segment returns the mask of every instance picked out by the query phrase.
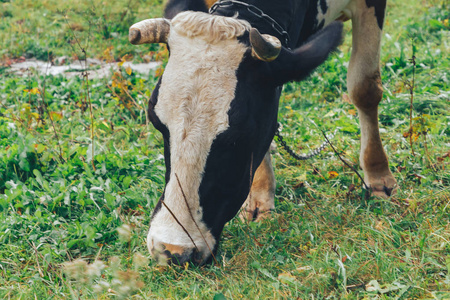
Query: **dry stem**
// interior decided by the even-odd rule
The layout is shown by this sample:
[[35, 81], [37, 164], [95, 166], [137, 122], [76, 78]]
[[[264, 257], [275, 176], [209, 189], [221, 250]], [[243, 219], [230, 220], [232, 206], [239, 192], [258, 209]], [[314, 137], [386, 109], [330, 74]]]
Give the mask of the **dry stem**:
[[51, 124], [55, 135], [59, 151], [59, 157], [61, 161], [65, 161], [65, 160], [62, 154], [62, 148], [61, 148], [59, 136], [55, 127], [52, 116], [50, 114], [47, 104], [45, 100], [46, 82], [46, 78], [49, 64], [48, 66], [47, 64], [47, 69], [45, 73], [44, 79], [42, 87], [39, 92], [41, 94], [42, 100], [42, 105], [45, 109], [50, 119]]
[[161, 202], [164, 206], [169, 212], [178, 224], [188, 236], [193, 244], [197, 251], [200, 252], [195, 242], [189, 233], [186, 229], [176, 217], [175, 215], [165, 203], [164, 200], [161, 200]]
[[367, 185], [362, 177], [357, 170], [344, 160], [335, 148], [334, 146], [328, 138], [323, 130], [321, 130], [322, 133], [324, 137], [333, 150], [340, 160], [356, 174], [360, 179], [362, 183], [362, 184], [366, 190], [370, 190], [370, 189]]
[[199, 227], [193, 216], [189, 205], [185, 194], [180, 182], [177, 174], [175, 172], [175, 176], [177, 180], [178, 184], [180, 188], [188, 210], [190, 216], [195, 225], [202, 237], [202, 238], [206, 244], [216, 264], [218, 265], [218, 262], [215, 257], [207, 241]]
[[[85, 70], [82, 74], [82, 75], [85, 80], [86, 88], [85, 99], [85, 103], [89, 103], [90, 114], [91, 124], [91, 134], [92, 150], [92, 154], [91, 163], [94, 171], [96, 170], [94, 156], [95, 158], [95, 142], [94, 127], [95, 127], [93, 114], [92, 105], [89, 92], [89, 81], [88, 77], [89, 73], [87, 71], [88, 66], [87, 63], [87, 52], [85, 48], [81, 46], [81, 45], [78, 39], [74, 33], [72, 28], [69, 24], [67, 18], [67, 16], [65, 16], [65, 20], [74, 38], [76, 43], [84, 55], [84, 64]], [[89, 35], [90, 33], [91, 28], [89, 25]]]

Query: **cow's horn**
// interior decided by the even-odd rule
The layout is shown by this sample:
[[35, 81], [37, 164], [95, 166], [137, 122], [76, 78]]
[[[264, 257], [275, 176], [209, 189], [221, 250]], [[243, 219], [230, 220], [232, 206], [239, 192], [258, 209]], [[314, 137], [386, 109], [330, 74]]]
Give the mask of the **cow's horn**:
[[129, 42], [135, 45], [147, 43], [167, 43], [168, 36], [170, 31], [170, 24], [169, 20], [162, 18], [157, 18], [151, 19], [144, 20], [135, 24], [130, 27], [129, 32]]
[[281, 50], [281, 43], [278, 38], [267, 34], [260, 34], [256, 28], [252, 28], [250, 31], [250, 42], [252, 46], [252, 55], [256, 58], [263, 61], [269, 62], [275, 60], [278, 56]]

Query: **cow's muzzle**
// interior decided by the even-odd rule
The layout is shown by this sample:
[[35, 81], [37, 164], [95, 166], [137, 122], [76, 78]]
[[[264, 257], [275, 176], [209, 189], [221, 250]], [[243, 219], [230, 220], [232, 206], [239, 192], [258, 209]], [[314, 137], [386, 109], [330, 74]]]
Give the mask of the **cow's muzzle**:
[[205, 262], [209, 261], [209, 257], [208, 253], [205, 253], [197, 248], [185, 247], [177, 245], [166, 244], [164, 243], [160, 243], [153, 246], [150, 250], [152, 255], [158, 263], [163, 265], [168, 264], [183, 265], [188, 262], [196, 265], [200, 265], [205, 263]]

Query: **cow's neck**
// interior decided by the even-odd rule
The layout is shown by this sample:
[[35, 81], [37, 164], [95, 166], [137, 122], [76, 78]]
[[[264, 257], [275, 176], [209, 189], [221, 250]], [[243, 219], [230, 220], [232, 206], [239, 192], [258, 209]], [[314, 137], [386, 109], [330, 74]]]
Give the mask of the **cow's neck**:
[[[275, 36], [287, 47], [294, 48], [302, 44], [309, 36], [323, 25], [316, 22], [304, 22], [306, 18], [311, 18], [315, 20], [317, 15], [317, 0], [279, 0], [275, 1], [247, 0], [238, 0], [240, 1], [255, 6], [269, 16], [289, 34], [289, 45], [286, 46], [284, 37], [274, 30], [272, 24], [250, 12], [247, 7], [236, 4], [231, 6], [220, 6], [213, 12], [216, 14], [231, 17], [237, 17], [247, 21], [261, 32]], [[304, 24], [311, 24], [305, 27]]]

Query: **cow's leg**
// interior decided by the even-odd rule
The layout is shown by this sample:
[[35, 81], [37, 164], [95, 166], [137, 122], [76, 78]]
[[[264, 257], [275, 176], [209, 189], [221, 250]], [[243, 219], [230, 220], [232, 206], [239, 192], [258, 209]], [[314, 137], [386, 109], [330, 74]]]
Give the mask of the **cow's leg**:
[[270, 211], [274, 209], [275, 182], [275, 178], [270, 155], [270, 150], [268, 150], [263, 160], [255, 173], [250, 193], [242, 207], [240, 217], [247, 220], [260, 220], [269, 217]]
[[384, 152], [380, 137], [378, 123], [378, 105], [382, 98], [383, 89], [381, 84], [379, 63], [380, 55], [380, 45], [386, 0], [354, 0], [351, 6], [353, 37], [351, 58], [348, 70], [348, 88], [350, 97], [358, 110], [361, 129], [361, 144], [360, 161], [364, 174], [365, 181], [372, 189], [375, 195], [388, 198], [396, 185], [396, 181], [389, 169], [387, 156]]

